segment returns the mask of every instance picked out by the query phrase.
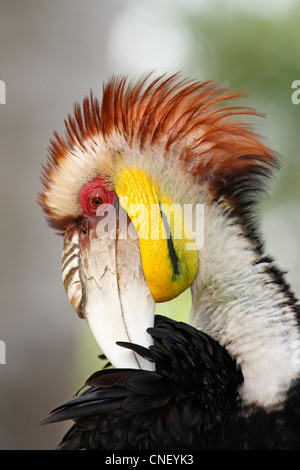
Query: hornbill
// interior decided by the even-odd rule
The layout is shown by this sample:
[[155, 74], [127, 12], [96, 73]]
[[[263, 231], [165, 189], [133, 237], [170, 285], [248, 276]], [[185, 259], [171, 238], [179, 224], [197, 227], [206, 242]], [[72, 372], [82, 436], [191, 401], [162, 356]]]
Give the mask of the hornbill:
[[[249, 123], [235, 117], [259, 115], [253, 108], [232, 105], [231, 101], [244, 95], [209, 81], [201, 83], [182, 79], [176, 75], [154, 79], [149, 75], [130, 83], [126, 77], [114, 77], [104, 86], [101, 104], [91, 93], [65, 122], [66, 132], [64, 138], [55, 133], [42, 177], [43, 187], [39, 200], [51, 226], [64, 235], [62, 262], [63, 282], [69, 298], [79, 317], [86, 319], [102, 351], [114, 367], [94, 374], [87, 382], [88, 389], [84, 393], [58, 408], [43, 423], [72, 419], [76, 422], [62, 441], [60, 448], [109, 449], [201, 449], [300, 448], [300, 415], [299, 306], [282, 273], [265, 253], [254, 215], [258, 196], [266, 191], [270, 179], [279, 165], [277, 154], [265, 145]], [[190, 287], [192, 299], [189, 325], [159, 316], [154, 317], [155, 303], [172, 299]]]

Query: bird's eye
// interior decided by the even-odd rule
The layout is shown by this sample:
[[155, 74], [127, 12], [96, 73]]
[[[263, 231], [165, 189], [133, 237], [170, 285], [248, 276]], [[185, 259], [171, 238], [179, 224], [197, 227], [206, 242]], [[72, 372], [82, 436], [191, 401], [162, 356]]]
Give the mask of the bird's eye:
[[104, 202], [104, 198], [99, 194], [93, 194], [89, 199], [89, 203], [91, 208], [97, 210], [99, 206], [103, 204]]
[[81, 206], [83, 213], [84, 217], [93, 217], [101, 215], [101, 211], [103, 206], [103, 212], [107, 211], [111, 205], [115, 203], [117, 197], [115, 192], [109, 188], [108, 183], [105, 179], [99, 176], [95, 178], [91, 181], [85, 184], [81, 189], [79, 195], [79, 202]]

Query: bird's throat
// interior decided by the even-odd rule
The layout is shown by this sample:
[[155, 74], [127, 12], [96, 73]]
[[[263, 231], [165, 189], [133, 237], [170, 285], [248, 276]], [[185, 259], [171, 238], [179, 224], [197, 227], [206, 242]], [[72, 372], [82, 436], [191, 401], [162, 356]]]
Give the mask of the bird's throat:
[[244, 382], [241, 392], [245, 403], [257, 403], [267, 408], [281, 402], [293, 379], [299, 376], [300, 365], [295, 355], [295, 347], [300, 344], [299, 328], [297, 324], [295, 311], [290, 301], [290, 295], [279, 282], [274, 279], [271, 262], [261, 254], [256, 243], [246, 236], [242, 226], [219, 205], [206, 205], [205, 210], [205, 223], [204, 244], [199, 253], [199, 270], [192, 287], [192, 308], [190, 314], [190, 321], [193, 326], [204, 331], [226, 347], [229, 353], [237, 359], [237, 363], [241, 366], [244, 377]]

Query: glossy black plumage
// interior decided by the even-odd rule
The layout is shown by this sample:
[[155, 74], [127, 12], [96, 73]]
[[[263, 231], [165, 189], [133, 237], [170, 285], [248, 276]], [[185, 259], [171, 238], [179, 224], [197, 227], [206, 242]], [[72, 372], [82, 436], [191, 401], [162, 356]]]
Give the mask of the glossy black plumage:
[[215, 439], [215, 435], [220, 433], [220, 426], [229, 419], [236, 402], [238, 387], [242, 380], [242, 376], [235, 363], [221, 346], [205, 334], [184, 323], [179, 323], [161, 316], [155, 316], [155, 328], [150, 328], [149, 332], [155, 340], [155, 345], [148, 350], [139, 346], [126, 343], [122, 346], [134, 349], [140, 354], [156, 363], [156, 371], [106, 369], [92, 375], [86, 384], [91, 387], [80, 396], [56, 409], [42, 424], [73, 419], [75, 424], [65, 436], [59, 448], [68, 449], [193, 449], [211, 447]]
[[41, 424], [46, 424], [71, 419], [76, 422], [67, 433], [57, 449], [70, 450], [81, 449], [130, 450], [134, 449], [157, 450], [238, 449], [300, 449], [300, 384], [296, 383], [290, 392], [283, 409], [268, 412], [253, 406], [246, 408], [241, 404], [238, 393], [239, 387], [243, 381], [242, 373], [224, 348], [209, 336], [186, 324], [156, 315], [155, 328], [150, 328], [149, 332], [155, 340], [155, 345], [148, 349], [128, 343], [122, 343], [122, 347], [128, 347], [157, 364], [155, 372], [131, 369], [105, 369], [92, 375], [86, 383], [89, 387], [82, 395], [55, 409]]

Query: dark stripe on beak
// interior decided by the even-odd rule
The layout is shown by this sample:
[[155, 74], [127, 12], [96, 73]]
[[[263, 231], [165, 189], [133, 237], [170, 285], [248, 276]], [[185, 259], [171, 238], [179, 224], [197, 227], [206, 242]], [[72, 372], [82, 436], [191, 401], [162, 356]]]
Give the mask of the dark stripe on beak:
[[166, 231], [167, 237], [167, 244], [169, 256], [170, 259], [172, 264], [173, 273], [175, 276], [180, 274], [179, 265], [179, 261], [173, 245], [172, 237], [170, 229], [167, 218], [163, 212], [162, 213], [161, 206], [160, 207], [160, 212], [163, 224]]

